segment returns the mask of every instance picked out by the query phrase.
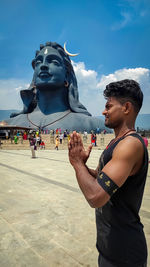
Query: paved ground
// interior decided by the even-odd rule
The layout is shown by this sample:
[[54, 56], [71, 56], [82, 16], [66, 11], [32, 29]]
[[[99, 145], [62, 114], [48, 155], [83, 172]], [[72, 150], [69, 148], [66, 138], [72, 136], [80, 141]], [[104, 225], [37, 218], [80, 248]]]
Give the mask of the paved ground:
[[[96, 233], [95, 228], [95, 220], [94, 209], [91, 209], [78, 188], [74, 172], [68, 161], [67, 150], [56, 150], [37, 151], [37, 159], [31, 159], [31, 154], [30, 150], [0, 150], [0, 241], [0, 267], [54, 267], [58, 266], [67, 267], [86, 266], [97, 267], [97, 252], [95, 246]], [[142, 221], [144, 224], [149, 250], [150, 249], [150, 169], [147, 181], [141, 212]], [[98, 159], [102, 151], [98, 150], [94, 150], [88, 163], [89, 167], [96, 168]]]

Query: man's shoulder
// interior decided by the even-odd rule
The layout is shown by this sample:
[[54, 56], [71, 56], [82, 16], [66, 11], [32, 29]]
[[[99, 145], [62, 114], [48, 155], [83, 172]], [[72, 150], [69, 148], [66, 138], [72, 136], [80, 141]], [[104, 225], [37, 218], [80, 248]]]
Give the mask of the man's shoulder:
[[119, 142], [115, 148], [113, 154], [118, 157], [118, 156], [123, 158], [124, 157], [133, 158], [131, 157], [138, 158], [143, 156], [144, 148], [141, 138], [140, 138], [136, 136], [128, 135]]
[[141, 136], [139, 134], [135, 133], [134, 135], [129, 135], [125, 136], [123, 140], [122, 139], [122, 144], [129, 146], [132, 145], [130, 146], [135, 146], [135, 148], [138, 147], [140, 148], [141, 147], [142, 149], [143, 145], [143, 140]]

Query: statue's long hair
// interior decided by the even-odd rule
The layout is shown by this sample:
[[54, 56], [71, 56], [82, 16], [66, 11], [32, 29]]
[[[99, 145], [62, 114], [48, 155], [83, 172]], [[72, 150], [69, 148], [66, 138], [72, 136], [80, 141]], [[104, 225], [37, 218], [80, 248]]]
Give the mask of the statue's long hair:
[[[79, 101], [79, 97], [78, 90], [77, 81], [70, 58], [69, 57], [65, 52], [62, 46], [61, 46], [55, 42], [48, 42], [44, 45], [40, 45], [40, 50], [41, 50], [46, 47], [49, 46], [57, 50], [61, 56], [63, 58], [66, 70], [67, 78], [69, 84], [68, 89], [68, 99], [70, 107], [71, 110], [76, 113], [81, 113], [91, 116], [91, 115], [87, 110]], [[35, 57], [32, 61], [32, 66], [34, 70], [35, 68], [35, 60], [38, 55], [40, 52], [41, 51], [36, 51]], [[29, 88], [33, 88], [34, 82], [34, 77], [33, 75], [33, 79]]]

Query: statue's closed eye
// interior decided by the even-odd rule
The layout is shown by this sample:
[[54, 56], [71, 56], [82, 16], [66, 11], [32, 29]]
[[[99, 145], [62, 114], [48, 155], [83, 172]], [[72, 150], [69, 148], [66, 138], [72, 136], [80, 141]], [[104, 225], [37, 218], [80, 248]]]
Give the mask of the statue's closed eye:
[[42, 63], [42, 61], [40, 60], [38, 60], [34, 63], [37, 65]]
[[52, 60], [52, 63], [56, 65], [60, 66], [60, 62], [56, 60]]

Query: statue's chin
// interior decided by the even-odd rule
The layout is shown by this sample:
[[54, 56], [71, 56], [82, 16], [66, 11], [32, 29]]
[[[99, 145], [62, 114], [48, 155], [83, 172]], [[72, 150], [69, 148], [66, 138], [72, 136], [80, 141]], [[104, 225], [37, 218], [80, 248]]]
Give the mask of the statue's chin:
[[39, 82], [41, 83], [37, 83], [35, 84], [37, 89], [44, 90], [49, 89], [55, 87], [55, 84], [51, 83], [43, 82]]
[[36, 83], [35, 84], [37, 89], [42, 90], [53, 89], [57, 90], [55, 89], [60, 88], [64, 85], [55, 83], [54, 82], [52, 83], [48, 82], [50, 83], [46, 82], [42, 81], [44, 82]]
[[45, 89], [49, 87], [49, 84], [47, 83], [41, 82], [43, 83], [38, 83], [34, 84], [36, 85], [36, 88], [41, 89]]

